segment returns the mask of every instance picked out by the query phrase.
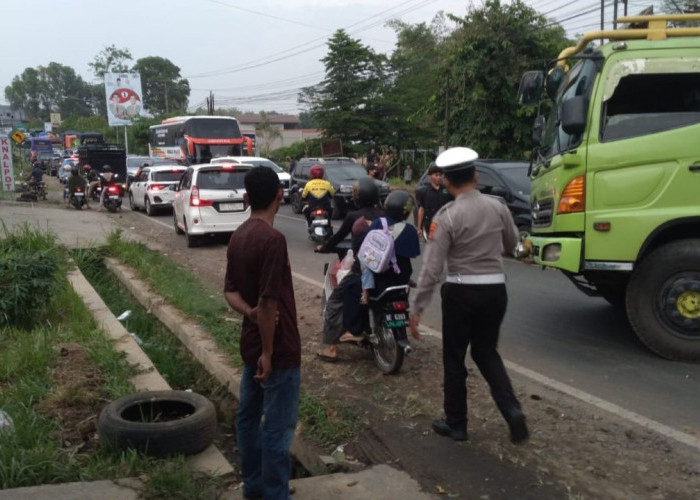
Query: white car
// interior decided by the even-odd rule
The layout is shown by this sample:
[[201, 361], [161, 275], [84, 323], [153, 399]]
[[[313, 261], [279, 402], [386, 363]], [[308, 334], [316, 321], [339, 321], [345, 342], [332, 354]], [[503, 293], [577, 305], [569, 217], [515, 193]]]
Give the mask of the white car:
[[173, 205], [174, 228], [176, 233], [186, 235], [188, 247], [196, 246], [204, 235], [216, 233], [231, 233], [250, 217], [250, 209], [244, 200], [245, 189], [244, 184], [244, 176], [254, 166], [245, 164], [221, 163], [223, 164], [199, 164], [188, 167], [175, 190], [175, 199]]
[[226, 156], [214, 158], [209, 162], [212, 164], [230, 163], [241, 164], [249, 164], [255, 167], [264, 166], [273, 169], [278, 175], [280, 182], [284, 189], [284, 197], [285, 203], [288, 203], [290, 199], [290, 175], [278, 165], [269, 159], [261, 157], [243, 156]]
[[157, 210], [171, 207], [175, 197], [175, 189], [186, 170], [184, 166], [176, 165], [165, 165], [146, 167], [142, 169], [137, 179], [133, 180], [130, 185], [128, 195], [130, 207], [134, 211], [142, 209], [150, 216], [154, 214]]

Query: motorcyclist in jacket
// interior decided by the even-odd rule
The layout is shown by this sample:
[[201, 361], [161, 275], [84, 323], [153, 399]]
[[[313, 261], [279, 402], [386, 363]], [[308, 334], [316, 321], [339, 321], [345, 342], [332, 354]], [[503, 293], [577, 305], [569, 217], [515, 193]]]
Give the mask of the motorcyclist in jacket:
[[[71, 168], [71, 174], [66, 184], [67, 194], [66, 202], [70, 206], [71, 199], [77, 187], [82, 187], [84, 193], [86, 193], [87, 187], [87, 182], [85, 178], [79, 174], [79, 169], [76, 165]], [[86, 207], [89, 208], [88, 199], [87, 201], [87, 194], [85, 199], [86, 203]]]
[[30, 185], [37, 185], [41, 183], [43, 179], [44, 171], [39, 162], [35, 162], [32, 169], [26, 178], [25, 181], [29, 182]]
[[[360, 264], [356, 257], [364, 235], [352, 238], [352, 247], [355, 258], [351, 270], [336, 287], [327, 299], [325, 308], [324, 319], [323, 345], [321, 350], [317, 351], [317, 356], [324, 361], [337, 361], [337, 343], [347, 340], [356, 340], [362, 332], [362, 307], [360, 303], [361, 291], [361, 271]], [[370, 222], [384, 215], [384, 211], [380, 206], [379, 190], [377, 185], [369, 176], [361, 179], [353, 187], [353, 197], [358, 209], [350, 212], [346, 215], [340, 228], [326, 243], [315, 248], [316, 252], [325, 253], [332, 252], [338, 243], [352, 233], [353, 226], [357, 220], [363, 217]]]
[[327, 211], [330, 217], [332, 207], [331, 202], [334, 195], [334, 188], [327, 180], [323, 179], [324, 173], [323, 167], [319, 165], [314, 165], [310, 167], [309, 174], [311, 178], [305, 185], [301, 195], [302, 204], [304, 204], [303, 211], [307, 220], [307, 225], [310, 225], [312, 211], [318, 208], [322, 208]]
[[98, 210], [103, 210], [103, 203], [107, 185], [111, 182], [114, 175], [111, 170], [110, 165], [104, 165], [100, 174], [98, 174], [98, 179], [91, 181], [89, 185], [88, 192], [88, 198], [90, 198], [94, 190], [97, 186], [101, 184], [103, 188], [101, 192]]

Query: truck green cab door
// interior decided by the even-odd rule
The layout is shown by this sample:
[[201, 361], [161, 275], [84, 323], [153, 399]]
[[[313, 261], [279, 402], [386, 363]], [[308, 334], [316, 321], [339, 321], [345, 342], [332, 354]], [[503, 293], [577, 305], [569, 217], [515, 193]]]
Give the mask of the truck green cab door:
[[593, 119], [589, 127], [586, 184], [585, 261], [635, 262], [644, 243], [656, 229], [673, 220], [700, 216], [700, 49], [694, 49], [692, 58], [688, 49], [678, 48], [677, 50], [624, 52], [613, 53], [605, 64], [591, 104]]

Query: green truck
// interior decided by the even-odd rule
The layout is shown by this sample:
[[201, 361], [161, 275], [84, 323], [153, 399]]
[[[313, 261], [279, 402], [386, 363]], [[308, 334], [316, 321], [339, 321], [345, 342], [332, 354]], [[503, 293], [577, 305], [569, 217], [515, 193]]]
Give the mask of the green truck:
[[[682, 26], [690, 22], [698, 25], [700, 14], [625, 17], [617, 20], [627, 27], [612, 31], [597, 31], [584, 35], [577, 46], [565, 49], [544, 71], [531, 71], [523, 75], [518, 93], [521, 105], [540, 105], [533, 132], [536, 143], [531, 170], [532, 235], [521, 245], [522, 255], [530, 254], [535, 263], [562, 270], [579, 289], [625, 309], [630, 323], [641, 340], [656, 353], [671, 360], [700, 361], [700, 28]], [[591, 41], [606, 40], [601, 46]]]

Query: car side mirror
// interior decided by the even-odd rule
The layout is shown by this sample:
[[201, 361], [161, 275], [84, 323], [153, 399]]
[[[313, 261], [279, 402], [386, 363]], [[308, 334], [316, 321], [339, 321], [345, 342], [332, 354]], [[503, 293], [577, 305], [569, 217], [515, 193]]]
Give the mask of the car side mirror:
[[491, 189], [489, 194], [501, 197], [510, 202], [512, 197], [510, 194], [504, 187], [500, 186], [493, 186]]
[[585, 96], [575, 96], [563, 102], [561, 110], [561, 118], [562, 128], [564, 132], [570, 135], [579, 135], [583, 133], [587, 124], [587, 116], [589, 104], [589, 99]]

